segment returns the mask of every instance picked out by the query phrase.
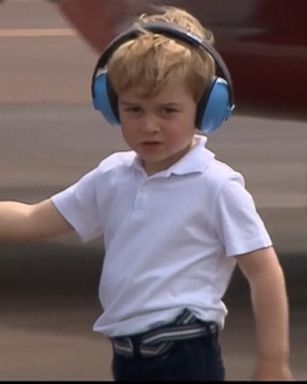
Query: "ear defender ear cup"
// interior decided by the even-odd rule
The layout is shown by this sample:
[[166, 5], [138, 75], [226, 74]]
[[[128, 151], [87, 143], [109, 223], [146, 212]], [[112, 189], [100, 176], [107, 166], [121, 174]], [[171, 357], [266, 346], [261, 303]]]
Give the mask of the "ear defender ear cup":
[[219, 77], [217, 77], [212, 83], [200, 102], [199, 101], [196, 123], [197, 128], [206, 133], [211, 133], [218, 129], [222, 125], [224, 121], [228, 120], [231, 115], [234, 108], [230, 101], [230, 90], [227, 81]]
[[100, 111], [107, 122], [112, 126], [119, 125], [118, 112], [115, 106], [117, 106], [117, 98], [114, 93], [111, 89], [107, 75], [107, 72], [105, 71], [95, 78], [93, 85], [94, 92], [93, 103], [95, 109]]

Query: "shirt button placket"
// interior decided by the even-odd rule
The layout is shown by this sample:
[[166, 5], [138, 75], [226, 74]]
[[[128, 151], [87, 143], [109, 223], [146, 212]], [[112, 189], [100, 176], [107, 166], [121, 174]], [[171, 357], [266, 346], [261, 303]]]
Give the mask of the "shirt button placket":
[[145, 206], [146, 194], [145, 188], [145, 184], [143, 182], [138, 189], [136, 196], [135, 203], [135, 208], [138, 210], [144, 210]]

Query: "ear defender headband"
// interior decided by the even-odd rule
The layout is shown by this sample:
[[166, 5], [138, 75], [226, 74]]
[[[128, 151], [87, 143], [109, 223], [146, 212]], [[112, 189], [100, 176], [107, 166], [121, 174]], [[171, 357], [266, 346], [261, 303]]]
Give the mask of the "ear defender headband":
[[[160, 23], [146, 23], [141, 25], [141, 28], [153, 33], [160, 34], [165, 36], [188, 44], [191, 46], [204, 49], [214, 60], [222, 77], [215, 77], [202, 96], [197, 108], [196, 122], [196, 126], [201, 132], [210, 133], [218, 129], [231, 115], [234, 108], [234, 101], [232, 81], [229, 70], [218, 52], [214, 49], [212, 45], [202, 40], [193, 34], [174, 24]], [[91, 88], [93, 104], [95, 109], [100, 111], [107, 122], [112, 126], [120, 124], [118, 110], [118, 98], [111, 84], [106, 67], [109, 60], [112, 55], [120, 45], [139, 36], [143, 30], [134, 27], [118, 35], [106, 48], [101, 55], [96, 65], [92, 78]]]

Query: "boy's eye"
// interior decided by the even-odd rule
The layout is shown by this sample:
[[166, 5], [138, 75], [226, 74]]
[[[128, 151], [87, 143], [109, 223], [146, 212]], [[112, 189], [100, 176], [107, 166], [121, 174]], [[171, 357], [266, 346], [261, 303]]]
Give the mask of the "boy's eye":
[[137, 107], [129, 107], [125, 108], [125, 110], [126, 112], [137, 113], [141, 111], [141, 108]]
[[173, 108], [164, 108], [163, 111], [164, 112], [167, 114], [170, 114], [178, 112], [178, 110]]

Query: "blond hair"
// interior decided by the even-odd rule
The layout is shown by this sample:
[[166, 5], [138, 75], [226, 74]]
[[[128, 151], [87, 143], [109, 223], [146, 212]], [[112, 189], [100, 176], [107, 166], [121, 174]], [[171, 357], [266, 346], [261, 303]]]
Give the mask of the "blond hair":
[[[115, 92], [119, 94], [131, 88], [138, 88], [144, 96], [156, 94], [167, 84], [172, 83], [177, 84], [181, 80], [193, 96], [197, 103], [200, 99], [215, 73], [215, 66], [214, 61], [209, 54], [202, 49], [193, 47], [187, 43], [172, 39], [163, 35], [149, 32], [145, 31], [137, 37], [122, 44], [113, 54], [108, 63], [108, 75]], [[191, 33], [213, 44], [213, 36], [211, 32], [205, 29], [197, 19], [186, 11], [175, 7], [168, 6], [158, 8], [158, 12], [151, 14], [143, 13], [138, 17], [137, 22], [140, 27], [145, 23], [154, 22], [164, 22], [174, 24], [184, 28]]]

